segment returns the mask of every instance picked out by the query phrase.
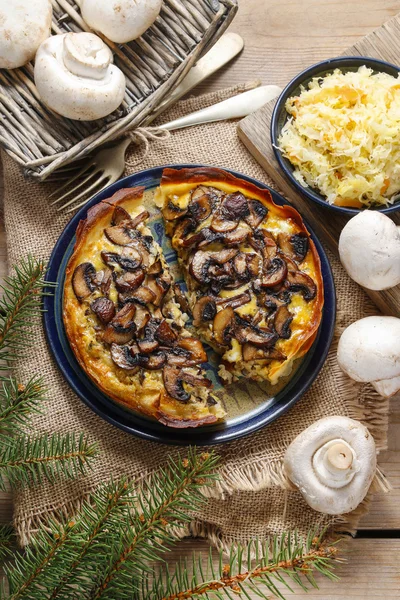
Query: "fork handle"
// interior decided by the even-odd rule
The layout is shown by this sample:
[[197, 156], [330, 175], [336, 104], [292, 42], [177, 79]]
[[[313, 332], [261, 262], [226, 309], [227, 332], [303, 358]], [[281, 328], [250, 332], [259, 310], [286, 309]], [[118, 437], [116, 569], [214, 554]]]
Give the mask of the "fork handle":
[[248, 115], [261, 107], [279, 95], [282, 89], [274, 85], [268, 85], [259, 87], [254, 89], [237, 95], [224, 101], [185, 116], [168, 123], [163, 124], [158, 128], [166, 130], [174, 130], [204, 123], [236, 118], [240, 118]]

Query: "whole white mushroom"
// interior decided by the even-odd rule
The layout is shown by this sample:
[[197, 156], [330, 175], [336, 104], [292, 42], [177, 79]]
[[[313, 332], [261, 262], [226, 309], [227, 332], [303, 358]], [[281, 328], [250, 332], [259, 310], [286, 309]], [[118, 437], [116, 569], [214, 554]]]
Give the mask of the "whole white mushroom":
[[315, 510], [319, 512], [334, 515], [344, 514], [353, 511], [365, 498], [376, 472], [376, 450], [373, 438], [365, 426], [359, 422], [346, 417], [334, 416], [319, 420], [302, 432], [290, 445], [285, 453], [284, 462], [285, 471], [288, 478], [298, 489], [308, 504]]
[[339, 251], [341, 262], [351, 278], [363, 287], [372, 290], [384, 290], [400, 284], [400, 228], [389, 217], [377, 211], [364, 210], [351, 219], [350, 219], [343, 229], [339, 239]]
[[162, 0], [120, 0], [111, 2], [110, 0], [77, 0], [77, 4], [80, 6], [82, 17], [92, 30], [100, 32], [110, 40], [117, 43], [125, 43], [138, 38], [154, 23], [161, 10]]
[[77, 120], [94, 120], [104, 117], [112, 112], [120, 105], [124, 98], [126, 82], [122, 71], [112, 63], [113, 58], [110, 48], [97, 36], [90, 33], [67, 33], [49, 38], [41, 45], [36, 55], [34, 73], [35, 83], [42, 100], [48, 107], [64, 117]]
[[360, 382], [370, 382], [382, 396], [389, 397], [400, 390], [400, 318], [385, 316], [372, 316], [358, 320], [345, 329], [339, 341], [337, 357], [340, 368], [353, 379]]
[[0, 68], [11, 69], [21, 67], [33, 59], [41, 43], [51, 35], [52, 7], [50, 0], [0, 0]]

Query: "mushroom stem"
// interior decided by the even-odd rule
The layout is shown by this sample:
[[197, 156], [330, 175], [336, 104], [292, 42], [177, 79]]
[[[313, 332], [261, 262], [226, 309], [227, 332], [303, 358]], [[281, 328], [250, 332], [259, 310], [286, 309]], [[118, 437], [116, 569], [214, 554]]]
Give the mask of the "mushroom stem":
[[334, 469], [341, 470], [348, 470], [352, 466], [353, 460], [353, 456], [352, 451], [348, 444], [347, 444], [342, 441], [337, 443], [336, 443], [330, 447], [326, 454], [326, 460], [329, 465]]
[[355, 452], [345, 440], [341, 439], [335, 439], [329, 441], [324, 444], [315, 452], [312, 463], [316, 475], [322, 484], [332, 488], [338, 488], [346, 486], [352, 480], [359, 469], [359, 464]]

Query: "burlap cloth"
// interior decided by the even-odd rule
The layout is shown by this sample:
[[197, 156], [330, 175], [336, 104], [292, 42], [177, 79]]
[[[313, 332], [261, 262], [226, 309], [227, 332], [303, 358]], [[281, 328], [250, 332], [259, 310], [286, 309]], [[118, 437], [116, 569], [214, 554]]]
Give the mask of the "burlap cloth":
[[[307, 506], [298, 492], [289, 489], [283, 473], [282, 460], [285, 448], [305, 428], [317, 419], [330, 415], [346, 415], [363, 421], [374, 436], [379, 450], [386, 446], [388, 403], [376, 395], [371, 388], [353, 383], [338, 368], [335, 356], [337, 346], [335, 341], [326, 363], [314, 385], [290, 412], [259, 433], [216, 448], [221, 457], [221, 481], [205, 508], [195, 517], [189, 533], [207, 537], [216, 545], [224, 546], [234, 540], [246, 541], [255, 536], [264, 537], [268, 534], [296, 528], [303, 532], [308, 528], [333, 524], [332, 518], [316, 513]], [[100, 482], [126, 474], [139, 480], [165, 462], [167, 454], [178, 450], [132, 437], [114, 428], [90, 411], [65, 383], [48, 349], [43, 330], [38, 330], [34, 348], [18, 365], [18, 376], [25, 382], [35, 373], [42, 373], [49, 390], [45, 414], [33, 416], [33, 429], [38, 432], [72, 431], [84, 432], [99, 443], [100, 453], [90, 474], [75, 481], [59, 481], [53, 485], [43, 483], [39, 488], [20, 491], [15, 497], [15, 524], [22, 543], [49, 517], [64, 512], [71, 513], [79, 507], [81, 501]], [[10, 265], [30, 253], [47, 259], [69, 216], [55, 212], [47, 197], [54, 188], [51, 184], [39, 184], [25, 179], [17, 165], [3, 153], [5, 184], [5, 220]], [[200, 163], [235, 169], [273, 186], [265, 173], [240, 142], [236, 134], [236, 122], [205, 125], [175, 132], [166, 140], [152, 141], [147, 156], [138, 168], [128, 166], [142, 157], [144, 146], [131, 146], [126, 174], [149, 167], [170, 163]], [[357, 319], [377, 312], [361, 289], [348, 278], [335, 257], [331, 256], [338, 296], [338, 316], [336, 339], [345, 326]], [[166, 121], [229, 97], [241, 89], [238, 87], [181, 102], [161, 118]], [[354, 529], [365, 505], [348, 518], [340, 519], [340, 529]]]

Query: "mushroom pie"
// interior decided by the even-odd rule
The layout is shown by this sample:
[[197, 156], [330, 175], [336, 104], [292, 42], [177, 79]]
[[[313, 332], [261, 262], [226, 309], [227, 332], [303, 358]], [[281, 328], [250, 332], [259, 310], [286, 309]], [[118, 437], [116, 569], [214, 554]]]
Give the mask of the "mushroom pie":
[[202, 343], [185, 328], [185, 318], [174, 298], [171, 274], [160, 247], [155, 241], [146, 222], [150, 216], [141, 204], [144, 188], [119, 190], [111, 199], [103, 201], [90, 209], [86, 219], [79, 224], [74, 251], [67, 268], [64, 295], [64, 323], [71, 347], [83, 369], [106, 395], [130, 408], [156, 418], [163, 424], [174, 427], [194, 427], [215, 422], [223, 417], [225, 412], [211, 390], [211, 383], [206, 377], [202, 365], [208, 360]]
[[207, 168], [180, 169], [165, 169], [155, 199], [156, 203], [162, 210], [167, 232], [178, 255], [188, 289], [188, 299], [197, 333], [221, 355], [219, 374], [226, 384], [243, 377], [259, 381], [268, 381], [274, 386], [280, 377], [289, 375], [294, 361], [304, 355], [310, 348], [316, 336], [322, 315], [323, 299], [323, 285], [319, 257], [314, 244], [298, 212], [290, 206], [279, 206], [274, 203], [269, 192], [219, 169]]

